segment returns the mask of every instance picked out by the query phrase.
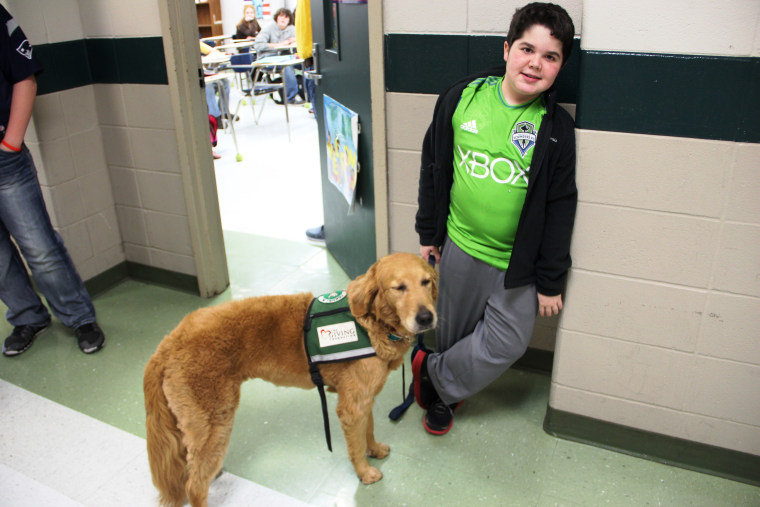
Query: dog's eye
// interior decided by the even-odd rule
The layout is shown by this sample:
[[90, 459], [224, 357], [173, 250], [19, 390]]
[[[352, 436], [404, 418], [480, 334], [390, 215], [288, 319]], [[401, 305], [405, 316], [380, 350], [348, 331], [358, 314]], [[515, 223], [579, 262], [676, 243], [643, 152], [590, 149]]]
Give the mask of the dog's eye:
[[424, 287], [430, 284], [431, 280], [429, 279], [424, 279], [426, 280], [422, 280], [421, 285]]
[[407, 288], [405, 284], [401, 284], [397, 286], [393, 288], [394, 289], [401, 292], [406, 291]]

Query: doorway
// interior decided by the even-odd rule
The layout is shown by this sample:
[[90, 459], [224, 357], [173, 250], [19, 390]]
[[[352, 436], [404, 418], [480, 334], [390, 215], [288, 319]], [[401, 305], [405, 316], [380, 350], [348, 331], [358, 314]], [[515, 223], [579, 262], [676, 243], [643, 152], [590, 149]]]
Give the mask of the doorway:
[[[230, 277], [231, 297], [236, 298], [265, 294], [283, 294], [307, 291], [319, 294], [345, 287], [350, 279], [327, 251], [325, 245], [306, 241], [305, 229], [323, 224], [322, 194], [316, 121], [308, 109], [298, 105], [289, 106], [291, 137], [288, 141], [283, 107], [268, 99], [258, 126], [254, 122], [250, 102], [241, 105], [236, 130], [242, 161], [237, 162], [231, 133], [220, 131], [217, 152], [222, 157], [214, 162], [220, 211]], [[232, 95], [233, 108], [238, 102], [233, 88]], [[258, 98], [257, 111], [264, 99]]]
[[[309, 174], [301, 170], [305, 167], [312, 167], [311, 163], [291, 163], [294, 155], [306, 155], [311, 161], [310, 150], [318, 150], [316, 141], [303, 149], [298, 145], [302, 137], [305, 141], [313, 134], [314, 122], [307, 110], [292, 109], [292, 135], [295, 142], [278, 146], [272, 138], [267, 141], [267, 136], [277, 136], [279, 126], [283, 141], [287, 138], [282, 107], [268, 102], [260, 126], [253, 125], [250, 103], [241, 106], [241, 119], [236, 125], [243, 162], [234, 162], [234, 145], [221, 134], [219, 152], [223, 157], [218, 165], [228, 167], [231, 195], [241, 195], [246, 207], [235, 211], [235, 200], [226, 202], [227, 188], [219, 195], [220, 211], [225, 215], [223, 228], [245, 234], [262, 233], [278, 241], [289, 241], [300, 246], [313, 246], [305, 241], [305, 228], [321, 225], [325, 219], [321, 207], [322, 189], [317, 164]], [[189, 56], [197, 36], [192, 4], [162, 4], [162, 14], [167, 12], [168, 32], [173, 34], [171, 41], [166, 45], [168, 62], [177, 67], [176, 79], [180, 91], [179, 111], [201, 109], [200, 94], [196, 94], [197, 82], [192, 76], [197, 73]], [[187, 204], [191, 217], [191, 232], [207, 250], [196, 254], [196, 265], [200, 269], [210, 260], [219, 259], [213, 247], [214, 241], [221, 233], [215, 226], [214, 211], [210, 206], [214, 200], [198, 198]], [[198, 180], [196, 193], [204, 195], [215, 174], [208, 174], [200, 139], [195, 142], [187, 139], [185, 147], [198, 153], [188, 166], [188, 177]], [[375, 181], [375, 193], [381, 193], [379, 215], [383, 226], [375, 229], [375, 236], [387, 239], [385, 184]], [[382, 46], [381, 10], [370, 8], [370, 17], [376, 20], [369, 25], [377, 46]], [[234, 177], [241, 171], [260, 172], [274, 179], [272, 184], [250, 183], [243, 177]], [[327, 255], [320, 261], [299, 264], [299, 268], [309, 269], [316, 264], [327, 265], [328, 272], [334, 262]], [[299, 131], [297, 116], [300, 111], [310, 123], [305, 132]], [[382, 72], [378, 72], [373, 80], [380, 92], [378, 101], [382, 105]], [[287, 253], [269, 252], [270, 259], [275, 260], [288, 257]], [[256, 134], [252, 141], [246, 140], [244, 128], [252, 129]], [[387, 249], [387, 241], [380, 241], [376, 248], [380, 255]], [[275, 122], [271, 128], [266, 127], [266, 117], [273, 114]], [[263, 141], [264, 149], [255, 150], [259, 140]], [[384, 161], [384, 142], [378, 154]], [[274, 159], [261, 156], [265, 152], [276, 155]], [[377, 144], [376, 135], [366, 145]], [[375, 177], [386, 174], [384, 170], [375, 172]], [[212, 274], [208, 278], [213, 281], [221, 278]], [[203, 284], [205, 277], [199, 276], [199, 283]], [[233, 93], [233, 107], [238, 103]], [[328, 278], [335, 279], [334, 275], [328, 274]], [[301, 182], [307, 182], [302, 186], [296, 186]], [[311, 183], [310, 176], [317, 178]], [[320, 159], [318, 154], [312, 160]], [[262, 248], [256, 247], [256, 254]]]
[[[264, 108], [258, 126], [254, 121], [250, 98], [240, 105], [239, 120], [234, 123], [242, 161], [237, 162], [231, 132], [218, 130], [218, 144], [214, 151], [222, 157], [214, 162], [223, 229], [295, 241], [305, 241], [305, 228], [321, 225], [323, 218], [317, 126], [314, 118], [303, 105], [289, 105], [288, 110], [290, 118], [291, 141], [288, 140], [284, 108], [267, 97], [256, 97], [257, 113], [265, 101]], [[233, 86], [231, 93], [232, 111], [236, 107], [240, 94]]]

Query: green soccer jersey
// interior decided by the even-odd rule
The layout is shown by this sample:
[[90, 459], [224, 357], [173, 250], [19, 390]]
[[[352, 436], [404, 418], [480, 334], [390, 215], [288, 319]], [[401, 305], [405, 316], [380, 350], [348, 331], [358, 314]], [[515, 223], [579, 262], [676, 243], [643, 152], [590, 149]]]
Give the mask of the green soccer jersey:
[[522, 106], [509, 106], [504, 99], [501, 90], [503, 78], [494, 76], [473, 81], [465, 88], [452, 119], [454, 134], [454, 172], [447, 229], [450, 239], [468, 254], [500, 269], [506, 270], [510, 260], [518, 223], [525, 200], [533, 151], [543, 115], [546, 111], [542, 96]]

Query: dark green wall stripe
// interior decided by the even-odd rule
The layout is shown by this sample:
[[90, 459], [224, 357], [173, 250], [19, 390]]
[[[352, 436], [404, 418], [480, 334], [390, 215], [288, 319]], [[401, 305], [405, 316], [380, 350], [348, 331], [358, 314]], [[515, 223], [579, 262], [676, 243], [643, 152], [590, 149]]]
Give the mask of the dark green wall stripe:
[[714, 475], [755, 485], [760, 485], [760, 456], [740, 452], [641, 430], [562, 411], [554, 409], [549, 405], [544, 422], [544, 428], [547, 433], [561, 438], [592, 445], [667, 464]]
[[[576, 40], [567, 67], [560, 73], [556, 83], [559, 102], [577, 104], [576, 125], [582, 129], [742, 142], [760, 142], [760, 58], [580, 51], [580, 40]], [[454, 81], [480, 70], [503, 63], [502, 56], [504, 37], [495, 36], [421, 34], [385, 34], [385, 70], [386, 90], [390, 92], [437, 94]]]
[[160, 285], [194, 294], [199, 295], [197, 277], [128, 261], [126, 261], [86, 281], [85, 286], [90, 295], [94, 297], [114, 287], [126, 279], [133, 279], [153, 284]]
[[36, 45], [34, 50], [45, 70], [38, 76], [38, 95], [47, 94], [96, 83], [168, 84], [162, 37], [140, 37], [136, 38], [88, 39]]
[[[496, 65], [504, 65], [503, 56], [503, 45], [506, 37], [499, 36], [418, 34], [385, 34], [385, 69], [386, 91], [410, 93], [438, 94], [455, 81], [474, 73]], [[576, 38], [570, 59], [558, 78], [556, 83], [559, 101], [567, 103], [576, 103], [578, 88], [578, 81], [580, 44]]]
[[38, 88], [38, 95], [83, 86], [91, 83], [89, 62], [88, 62], [86, 45], [84, 39], [51, 44], [38, 45], [34, 47], [34, 52], [39, 59], [43, 67], [43, 72], [37, 76]]
[[577, 126], [584, 129], [744, 142], [760, 142], [760, 58], [719, 57], [687, 55], [613, 53], [606, 52], [584, 51], [581, 57], [581, 79], [576, 118]]
[[95, 297], [100, 294], [112, 288], [120, 283], [129, 276], [127, 262], [123, 262], [85, 281], [85, 286], [91, 297]]
[[553, 367], [554, 352], [540, 349], [532, 348], [529, 347], [526, 352], [514, 365], [514, 367], [535, 372], [551, 375]]
[[199, 294], [197, 277], [137, 263], [127, 261], [126, 264], [129, 277], [135, 279], [161, 285], [195, 294]]

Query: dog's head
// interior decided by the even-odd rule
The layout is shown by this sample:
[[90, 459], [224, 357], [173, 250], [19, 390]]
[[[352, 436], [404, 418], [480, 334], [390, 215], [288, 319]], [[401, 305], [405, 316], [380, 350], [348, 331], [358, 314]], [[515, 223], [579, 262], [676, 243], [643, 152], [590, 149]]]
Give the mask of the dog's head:
[[398, 253], [383, 257], [373, 264], [365, 274], [358, 277], [349, 284], [347, 289], [352, 313], [360, 320], [373, 320], [391, 330], [393, 334], [409, 337], [435, 327], [437, 319], [435, 305], [437, 298], [437, 272], [420, 257], [410, 253]]

